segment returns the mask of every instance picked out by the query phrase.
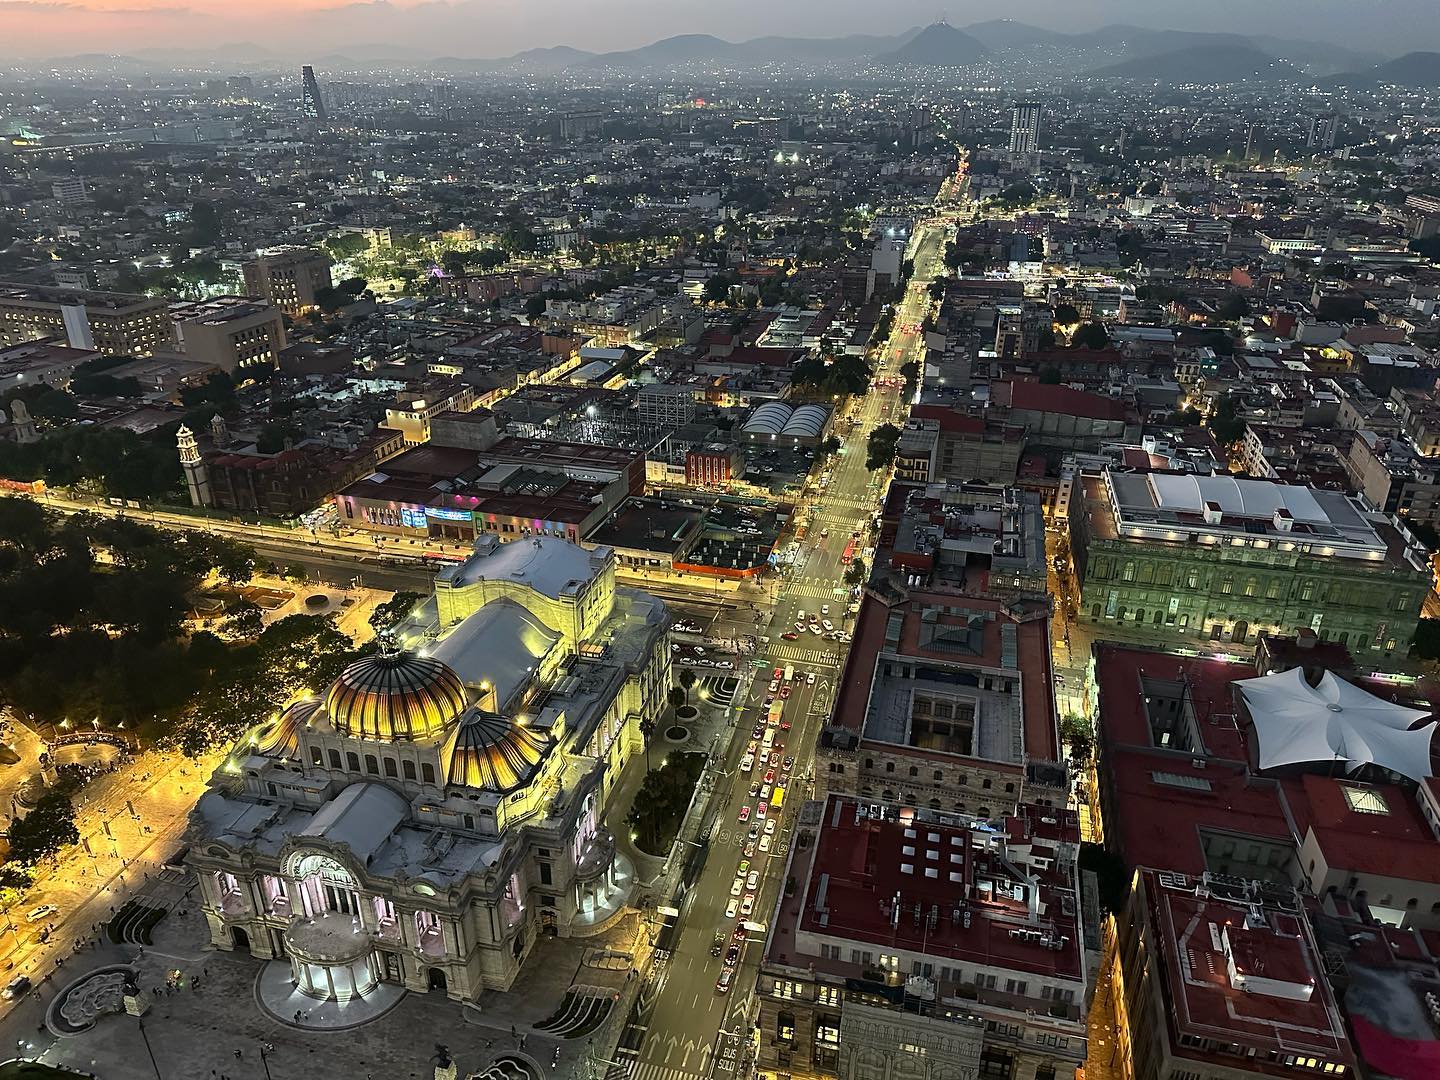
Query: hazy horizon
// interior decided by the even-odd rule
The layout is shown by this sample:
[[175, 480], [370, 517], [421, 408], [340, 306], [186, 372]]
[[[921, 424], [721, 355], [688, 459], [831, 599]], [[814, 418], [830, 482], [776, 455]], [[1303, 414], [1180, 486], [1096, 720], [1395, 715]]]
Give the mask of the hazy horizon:
[[[629, 49], [675, 34], [712, 34], [732, 41], [767, 35], [834, 37], [856, 34], [893, 34], [943, 17], [955, 27], [997, 18], [994, 7], [975, 3], [943, 8], [918, 0], [897, 0], [882, 12], [853, 0], [790, 0], [782, 5], [756, 0], [606, 0], [600, 3], [577, 0], [378, 0], [333, 4], [318, 0], [255, 0], [241, 8], [208, 0], [0, 0], [0, 56], [41, 57], [160, 48], [213, 49], [231, 43], [253, 43], [284, 57], [341, 53], [348, 47], [382, 44], [420, 56], [500, 57], [531, 48], [566, 45], [591, 51]], [[1120, 22], [1155, 28], [1270, 35], [1321, 42], [1391, 55], [1440, 47], [1434, 0], [1374, 0], [1367, 6], [1332, 0], [1215, 0], [1201, 8], [1185, 0], [1106, 0], [1075, 6], [1060, 0], [1015, 0], [1004, 9], [1005, 18], [1071, 33]]]

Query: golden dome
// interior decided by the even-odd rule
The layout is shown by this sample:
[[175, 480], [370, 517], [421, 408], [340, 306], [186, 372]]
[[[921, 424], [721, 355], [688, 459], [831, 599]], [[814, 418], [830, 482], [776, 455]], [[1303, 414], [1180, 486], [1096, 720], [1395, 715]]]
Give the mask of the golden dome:
[[331, 686], [324, 701], [330, 722], [336, 732], [351, 737], [381, 741], [419, 740], [439, 732], [469, 704], [462, 680], [449, 666], [434, 658], [390, 649], [364, 658], [349, 666]]
[[455, 730], [446, 749], [446, 779], [448, 784], [507, 793], [524, 786], [533, 776], [551, 746], [551, 739], [546, 735], [511, 723], [504, 717], [488, 713], [479, 713], [470, 717]]
[[257, 753], [272, 757], [290, 758], [299, 756], [299, 731], [307, 726], [311, 718], [321, 704], [319, 700], [311, 698], [295, 702], [283, 710], [274, 721], [256, 735], [253, 748]]

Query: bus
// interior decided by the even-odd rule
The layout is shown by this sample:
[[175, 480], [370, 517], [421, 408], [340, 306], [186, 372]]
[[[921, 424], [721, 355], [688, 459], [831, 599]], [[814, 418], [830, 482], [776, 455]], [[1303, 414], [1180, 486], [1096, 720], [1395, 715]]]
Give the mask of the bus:
[[770, 800], [770, 806], [772, 811], [777, 811], [781, 809], [784, 795], [784, 786], [776, 785], [773, 790]]
[[856, 546], [856, 542], [852, 537], [849, 541], [842, 555], [841, 561], [842, 565], [849, 565], [853, 560]]
[[779, 725], [783, 711], [784, 704], [782, 700], [777, 698], [770, 706], [767, 721], [768, 728], [774, 728]]

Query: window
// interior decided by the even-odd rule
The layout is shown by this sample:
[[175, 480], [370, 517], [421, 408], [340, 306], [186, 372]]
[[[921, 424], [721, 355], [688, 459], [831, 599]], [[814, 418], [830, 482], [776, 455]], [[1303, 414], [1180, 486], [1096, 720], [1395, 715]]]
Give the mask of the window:
[[888, 773], [893, 773], [895, 770], [895, 765], [893, 761], [887, 761], [885, 764], [885, 771]]
[[414, 781], [416, 777], [415, 763], [409, 760], [406, 760], [401, 763], [403, 775], [406, 780]]
[[918, 776], [918, 768], [915, 766], [909, 766], [909, 776], [913, 778]]
[[321, 748], [313, 745], [310, 749], [311, 764], [314, 766], [323, 766], [323, 756]]
[[328, 753], [330, 767], [336, 769], [343, 768], [339, 751], [331, 748]]
[[1230, 595], [1233, 591], [1233, 579], [1229, 576], [1222, 578], [1220, 591], [1222, 595]]
[[396, 762], [393, 758], [387, 757], [383, 759], [383, 768], [385, 776], [392, 778], [397, 778], [398, 774]]
[[360, 767], [358, 755], [354, 752], [346, 752], [346, 760], [349, 771], [359, 773]]
[[936, 782], [943, 782], [943, 772], [940, 770], [935, 770], [933, 774], [933, 780]]
[[1122, 574], [1122, 580], [1126, 582], [1132, 582], [1135, 580], [1136, 568], [1134, 561], [1128, 561], [1124, 563]]
[[1247, 598], [1256, 596], [1258, 587], [1258, 580], [1254, 577], [1248, 578], [1244, 587], [1244, 594]]
[[1272, 600], [1279, 599], [1280, 595], [1280, 583], [1278, 579], [1273, 579], [1267, 584], [1266, 593], [1266, 598]]
[[784, 1042], [793, 1042], [795, 1037], [795, 1023], [793, 1014], [781, 1011], [777, 1015], [777, 1024], [776, 1029], [777, 1039]]
[[838, 1007], [840, 1003], [840, 992], [837, 987], [827, 986], [819, 986], [817, 989], [817, 1003], [823, 1006]]
[[1350, 810], [1362, 813], [1386, 815], [1390, 813], [1386, 800], [1380, 790], [1343, 783], [1341, 787]]
[[1301, 583], [1299, 599], [1303, 602], [1312, 600], [1315, 592], [1315, 584], [1313, 580], [1307, 580]]
[[435, 784], [435, 773], [433, 765], [427, 762], [421, 764], [421, 772], [423, 783]]
[[378, 758], [374, 755], [368, 753], [365, 757], [365, 768], [367, 773], [378, 776], [379, 772]]
[[552, 867], [550, 863], [546, 862], [538, 862], [539, 869], [540, 883], [543, 885], [548, 886], [553, 883]]
[[1186, 587], [1193, 590], [1198, 588], [1199, 582], [1199, 577], [1198, 572], [1192, 569], [1186, 572]]

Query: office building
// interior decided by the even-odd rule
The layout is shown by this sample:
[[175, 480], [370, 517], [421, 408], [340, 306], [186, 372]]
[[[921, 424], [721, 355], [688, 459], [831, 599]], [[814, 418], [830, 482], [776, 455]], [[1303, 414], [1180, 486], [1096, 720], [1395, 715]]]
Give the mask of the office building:
[[303, 248], [292, 248], [259, 256], [243, 265], [242, 269], [247, 295], [264, 299], [294, 319], [317, 305], [317, 294], [332, 286], [330, 258], [320, 252]]
[[1012, 107], [1012, 120], [1009, 147], [1010, 153], [1036, 153], [1039, 149], [1039, 136], [1041, 117], [1041, 106], [1034, 102], [1019, 102]]
[[148, 356], [173, 345], [173, 331], [166, 300], [138, 295], [11, 283], [0, 285], [0, 344], [11, 346], [42, 339], [63, 339], [71, 348], [96, 351], [111, 356]]
[[1347, 646], [1358, 655], [1389, 655], [1408, 648], [1431, 577], [1423, 551], [1394, 521], [1353, 496], [1264, 480], [1156, 472], [1117, 472], [1107, 467], [1098, 475], [1079, 476], [1068, 509], [1075, 568], [1081, 587], [1080, 619], [1094, 626], [1120, 625], [1155, 642], [1220, 641], [1252, 644], [1260, 633], [1294, 634], [1304, 629]]
[[282, 966], [284, 984], [319, 1002], [371, 997], [388, 985], [469, 1002], [513, 986], [540, 936], [587, 934], [610, 919], [630, 898], [635, 872], [601, 823], [623, 765], [642, 748], [641, 725], [663, 712], [670, 679], [665, 605], [647, 593], [616, 587], [614, 550], [587, 551], [554, 537], [504, 545], [487, 536], [464, 562], [441, 570], [431, 599], [376, 652], [347, 668], [321, 697], [299, 700], [245, 738], [192, 812], [196, 838], [188, 856], [214, 948], [246, 951]]
[[232, 374], [256, 365], [275, 367], [287, 342], [280, 310], [264, 301], [238, 296], [220, 296], [205, 301], [174, 303], [170, 309], [178, 347], [189, 359], [214, 365]]
[[302, 115], [321, 124], [327, 123], [328, 115], [312, 65], [303, 65], [302, 70]]

